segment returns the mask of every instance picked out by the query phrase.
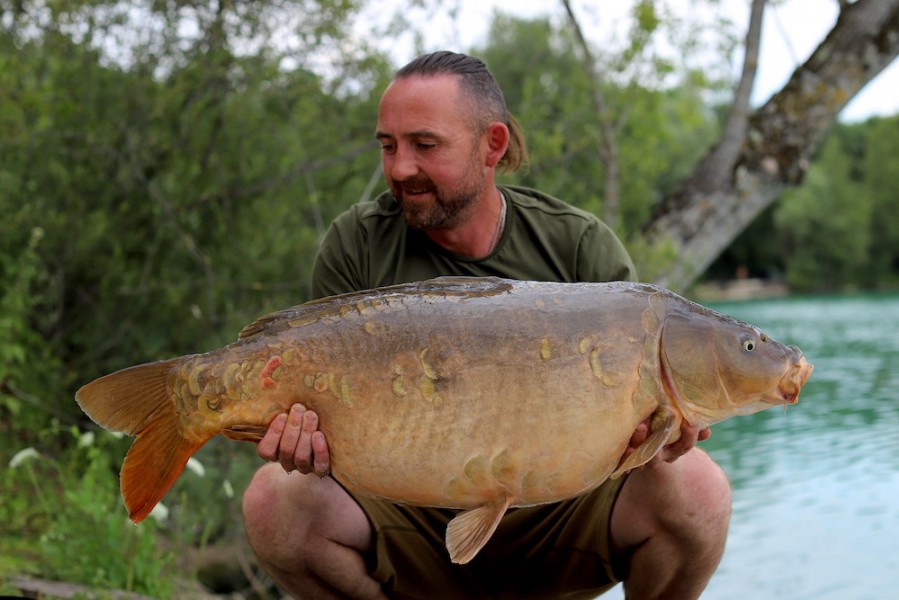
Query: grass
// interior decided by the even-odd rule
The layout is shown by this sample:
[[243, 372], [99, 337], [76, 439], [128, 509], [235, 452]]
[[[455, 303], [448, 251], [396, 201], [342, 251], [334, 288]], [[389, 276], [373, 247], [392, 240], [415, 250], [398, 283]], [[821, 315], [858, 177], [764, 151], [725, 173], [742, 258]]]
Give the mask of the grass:
[[150, 521], [147, 526], [137, 527], [130, 523], [121, 507], [115, 466], [112, 458], [122, 441], [108, 434], [83, 433], [74, 428], [56, 429], [43, 435], [46, 449], [31, 447], [21, 449], [4, 462], [2, 477], [4, 494], [0, 512], [0, 557], [0, 577], [7, 578], [14, 574], [38, 575], [48, 579], [85, 584], [95, 589], [106, 588], [139, 592], [150, 596], [165, 597], [171, 594], [170, 573], [174, 567], [171, 554], [164, 551], [159, 541], [159, 527]]

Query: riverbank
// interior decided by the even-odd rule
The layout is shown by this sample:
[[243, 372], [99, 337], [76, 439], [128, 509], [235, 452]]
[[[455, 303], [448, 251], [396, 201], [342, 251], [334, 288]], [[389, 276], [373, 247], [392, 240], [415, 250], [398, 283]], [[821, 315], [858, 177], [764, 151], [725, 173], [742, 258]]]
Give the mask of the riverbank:
[[784, 297], [789, 295], [789, 288], [784, 282], [755, 278], [711, 281], [698, 284], [691, 289], [688, 296], [699, 302], [742, 301]]

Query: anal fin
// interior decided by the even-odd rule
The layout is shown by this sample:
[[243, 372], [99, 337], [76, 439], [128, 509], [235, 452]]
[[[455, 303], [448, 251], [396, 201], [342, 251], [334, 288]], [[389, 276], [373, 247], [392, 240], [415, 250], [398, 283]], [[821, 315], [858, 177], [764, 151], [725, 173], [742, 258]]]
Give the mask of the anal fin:
[[504, 496], [500, 496], [492, 502], [461, 513], [451, 520], [447, 527], [446, 536], [446, 544], [452, 563], [463, 564], [470, 562], [492, 536], [503, 516], [510, 505], [510, 500]]

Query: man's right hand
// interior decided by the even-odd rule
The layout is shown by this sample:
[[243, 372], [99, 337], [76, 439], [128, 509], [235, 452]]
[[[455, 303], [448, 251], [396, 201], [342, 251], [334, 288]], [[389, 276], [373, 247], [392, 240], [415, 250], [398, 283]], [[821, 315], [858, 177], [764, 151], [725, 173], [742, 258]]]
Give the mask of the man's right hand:
[[267, 431], [257, 447], [257, 454], [265, 460], [280, 463], [286, 472], [298, 471], [304, 474], [313, 473], [323, 478], [330, 472], [330, 459], [328, 447], [324, 434], [318, 430], [318, 415], [301, 404], [294, 404], [288, 413], [278, 415], [270, 424]]

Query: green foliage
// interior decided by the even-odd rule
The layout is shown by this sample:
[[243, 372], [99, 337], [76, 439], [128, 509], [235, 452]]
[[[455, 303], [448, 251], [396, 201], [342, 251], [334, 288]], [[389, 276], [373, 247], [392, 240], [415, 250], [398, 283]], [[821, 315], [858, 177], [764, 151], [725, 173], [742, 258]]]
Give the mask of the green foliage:
[[[510, 110], [524, 126], [532, 162], [527, 172], [517, 176], [517, 182], [543, 190], [598, 215], [602, 215], [605, 168], [599, 153], [602, 137], [599, 118], [613, 118], [618, 135], [618, 150], [621, 173], [620, 232], [624, 238], [634, 238], [660, 198], [680, 181], [712, 142], [719, 128], [714, 114], [703, 107], [702, 96], [706, 83], [687, 72], [683, 85], [665, 89], [653, 85], [641, 86], [636, 81], [622, 85], [616, 82], [634, 70], [633, 62], [606, 53], [604, 59], [621, 72], [611, 73], [602, 89], [610, 115], [597, 115], [591, 100], [592, 84], [584, 70], [574, 39], [566, 28], [558, 28], [546, 19], [524, 20], [499, 14], [492, 24], [487, 47], [473, 52], [486, 60], [504, 90]], [[631, 39], [651, 35], [660, 25], [652, 2], [640, 3], [641, 22]], [[667, 75], [667, 70], [657, 65], [652, 70], [656, 82]]]
[[[75, 387], [95, 376], [138, 362], [207, 349], [233, 339], [240, 326], [266, 311], [302, 302], [317, 240], [332, 217], [360, 196], [378, 160], [371, 139], [371, 118], [375, 111], [375, 88], [358, 90], [354, 96], [334, 95], [349, 74], [380, 88], [387, 68], [373, 57], [347, 62], [331, 81], [304, 69], [283, 70], [281, 56], [262, 49], [250, 56], [233, 50], [247, 32], [222, 28], [213, 15], [197, 15], [207, 28], [198, 38], [172, 39], [160, 28], [156, 44], [134, 46], [128, 70], [109, 65], [94, 47], [115, 30], [111, 23], [90, 31], [95, 37], [80, 41], [65, 23], [106, 18], [102, 5], [60, 4], [63, 24], [29, 37], [25, 32], [2, 46], [3, 77], [0, 146], [0, 278], [4, 303], [12, 306], [0, 326], [12, 369], [22, 369], [22, 354], [41, 364], [42, 381], [52, 382], [40, 397], [69, 398]], [[302, 23], [312, 40], [336, 34], [338, 11], [345, 19], [353, 4], [320, 2], [321, 18]], [[45, 26], [38, 8], [25, 3], [20, 25]], [[269, 21], [245, 25], [263, 30], [289, 5], [263, 10]], [[32, 351], [46, 341], [54, 348], [54, 360]], [[177, 19], [167, 8], [152, 5], [163, 20]], [[77, 416], [73, 402], [51, 407]], [[7, 393], [2, 401], [9, 411], [19, 406]], [[22, 385], [5, 372], [6, 387]], [[158, 30], [148, 26], [137, 33], [155, 36]], [[39, 242], [28, 240], [32, 232], [44, 232]]]
[[784, 194], [778, 202], [760, 215], [708, 271], [707, 277], [732, 278], [737, 268], [746, 268], [750, 276], [783, 279], [796, 291], [841, 291], [857, 289], [895, 289], [899, 284], [899, 221], [892, 216], [899, 212], [899, 199], [895, 194], [899, 181], [899, 117], [871, 119], [863, 123], [836, 125], [815, 157], [805, 180], [801, 186]]
[[45, 234], [39, 226], [30, 231], [30, 237], [19, 236], [12, 242], [22, 244], [17, 254], [0, 255], [0, 332], [0, 411], [5, 411], [12, 418], [26, 422], [28, 412], [24, 410], [24, 399], [41, 393], [44, 389], [39, 378], [34, 377], [35, 365], [52, 366], [54, 362], [39, 332], [41, 314], [35, 314], [35, 307], [46, 306], [47, 275], [42, 267], [36, 250]]
[[673, 242], [667, 240], [654, 244], [648, 244], [645, 238], [635, 236], [626, 243], [627, 249], [636, 267], [639, 280], [644, 281], [653, 281], [663, 274], [669, 272], [677, 258], [677, 249]]
[[[0, 577], [7, 570], [35, 573], [47, 578], [83, 584], [95, 589], [106, 588], [133, 591], [160, 597], [171, 597], [174, 563], [159, 542], [153, 522], [137, 527], [129, 522], [121, 505], [112, 448], [121, 449], [120, 441], [107, 434], [81, 433], [75, 428], [47, 430], [44, 435], [48, 445], [23, 450], [4, 462], [2, 476], [4, 501], [0, 506], [0, 539], [5, 546], [0, 555], [15, 553], [21, 560], [11, 565], [0, 564]], [[66, 447], [60, 454], [54, 450], [59, 447]]]
[[863, 270], [867, 259], [870, 240], [871, 203], [859, 186], [848, 178], [849, 164], [834, 137], [825, 144], [819, 159], [811, 169], [802, 187], [785, 195], [774, 215], [774, 221], [781, 235], [782, 245], [788, 256], [787, 282], [795, 289], [802, 290], [818, 289], [833, 290], [857, 283], [857, 274]]
[[874, 119], [867, 124], [865, 139], [865, 152], [858, 164], [863, 174], [864, 189], [871, 206], [870, 239], [868, 263], [863, 271], [864, 277], [862, 282], [867, 288], [896, 287], [899, 283], [899, 221], [896, 217], [899, 213], [899, 171], [899, 116], [886, 119]]
[[[17, 572], [171, 597], [165, 588], [170, 559], [191, 547], [239, 535], [239, 493], [259, 461], [250, 447], [211, 445], [202, 452], [210, 478], [183, 477], [169, 495], [170, 517], [164, 524], [129, 525], [119, 495], [116, 475], [128, 441], [79, 449], [54, 423], [88, 424], [73, 400], [75, 390], [90, 379], [126, 366], [178, 354], [205, 351], [234, 339], [242, 326], [259, 315], [305, 301], [316, 242], [334, 216], [361, 197], [379, 162], [371, 131], [378, 97], [392, 69], [381, 56], [358, 43], [322, 74], [311, 71], [317, 51], [346, 37], [356, 2], [321, 0], [280, 3], [230, 3], [213, 12], [205, 5], [137, 1], [124, 4], [62, 0], [46, 11], [44, 2], [0, 3], [0, 312], [0, 456], [3, 466], [22, 447], [35, 447], [42, 456], [28, 466], [3, 472], [0, 539], [14, 545], [0, 553], [23, 558], [0, 561], [0, 573]], [[281, 35], [304, 44], [301, 50], [279, 46]], [[179, 549], [162, 553], [157, 539], [161, 534]]]
[[803, 185], [783, 198], [773, 214], [787, 268], [787, 281], [794, 289], [822, 291], [885, 287], [895, 284], [899, 252], [897, 248], [899, 230], [892, 216], [899, 207], [894, 191], [899, 183], [899, 170], [896, 166], [896, 134], [899, 129], [899, 118], [873, 120], [863, 125], [840, 126], [830, 135], [815, 160]]

